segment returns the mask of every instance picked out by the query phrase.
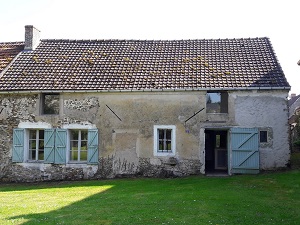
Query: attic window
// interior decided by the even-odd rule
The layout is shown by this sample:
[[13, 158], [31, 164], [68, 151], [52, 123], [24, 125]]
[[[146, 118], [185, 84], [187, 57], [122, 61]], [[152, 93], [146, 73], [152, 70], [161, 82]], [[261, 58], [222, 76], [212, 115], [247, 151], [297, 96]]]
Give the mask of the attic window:
[[58, 115], [59, 113], [59, 94], [53, 93], [44, 93], [46, 94], [42, 94], [41, 99], [41, 113], [44, 115]]
[[228, 93], [226, 92], [207, 92], [206, 99], [206, 112], [209, 113], [228, 113]]

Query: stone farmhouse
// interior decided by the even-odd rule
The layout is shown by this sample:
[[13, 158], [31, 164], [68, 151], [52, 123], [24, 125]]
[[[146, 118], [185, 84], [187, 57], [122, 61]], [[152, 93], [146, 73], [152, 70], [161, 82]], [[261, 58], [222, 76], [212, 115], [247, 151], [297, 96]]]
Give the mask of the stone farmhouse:
[[2, 48], [8, 43], [1, 43], [0, 55], [4, 65], [0, 72], [0, 181], [27, 181], [93, 179], [135, 176], [160, 177], [168, 177], [221, 172], [228, 174], [252, 174], [287, 166], [290, 158], [289, 139], [288, 108], [287, 99], [290, 88], [268, 38], [184, 40], [55, 40], [39, 39], [40, 31], [32, 26], [25, 26], [25, 42], [11, 44], [11, 50]]

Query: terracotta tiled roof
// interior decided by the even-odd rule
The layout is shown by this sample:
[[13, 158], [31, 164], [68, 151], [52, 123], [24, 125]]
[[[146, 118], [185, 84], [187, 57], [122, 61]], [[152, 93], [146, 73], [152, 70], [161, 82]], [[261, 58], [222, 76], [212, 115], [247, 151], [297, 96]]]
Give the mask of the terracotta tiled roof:
[[276, 58], [268, 38], [250, 38], [247, 39], [186, 40], [158, 41], [123, 40], [42, 40], [38, 47], [33, 51], [25, 51], [15, 60], [13, 64], [0, 79], [0, 91], [40, 90], [44, 91], [57, 90], [139, 90], [160, 89], [207, 89], [214, 88], [218, 89], [245, 88], [286, 88], [290, 87]]
[[11, 42], [7, 43], [0, 43], [0, 74], [8, 64], [12, 61], [14, 57], [24, 49], [24, 43], [22, 42]]

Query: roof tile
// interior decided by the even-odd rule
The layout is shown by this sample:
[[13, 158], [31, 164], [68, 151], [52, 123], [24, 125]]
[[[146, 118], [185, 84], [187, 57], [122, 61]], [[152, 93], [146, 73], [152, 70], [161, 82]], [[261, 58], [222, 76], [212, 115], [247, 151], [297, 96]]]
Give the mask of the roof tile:
[[194, 89], [255, 87], [286, 88], [290, 87], [278, 62], [268, 38], [250, 38], [246, 39], [184, 40], [161, 41], [119, 40], [42, 40], [38, 47], [33, 51], [23, 51], [0, 79], [0, 91], [31, 90], [47, 91], [56, 90], [132, 90], [155, 89]]
[[9, 42], [5, 43], [0, 43], [0, 74], [14, 58], [15, 56], [21, 52], [24, 48], [24, 43], [22, 42]]

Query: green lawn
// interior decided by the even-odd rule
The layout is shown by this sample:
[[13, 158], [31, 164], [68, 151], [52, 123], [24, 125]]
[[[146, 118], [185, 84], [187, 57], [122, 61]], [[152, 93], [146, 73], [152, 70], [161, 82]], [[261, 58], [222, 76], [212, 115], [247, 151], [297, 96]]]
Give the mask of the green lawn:
[[89, 181], [42, 183], [36, 184], [0, 184], [0, 224], [123, 224], [219, 224], [237, 224], [241, 225], [248, 224], [300, 224], [300, 169], [291, 171], [247, 176], [245, 175], [226, 177], [212, 177], [196, 176], [172, 179], [153, 179], [148, 178]]

